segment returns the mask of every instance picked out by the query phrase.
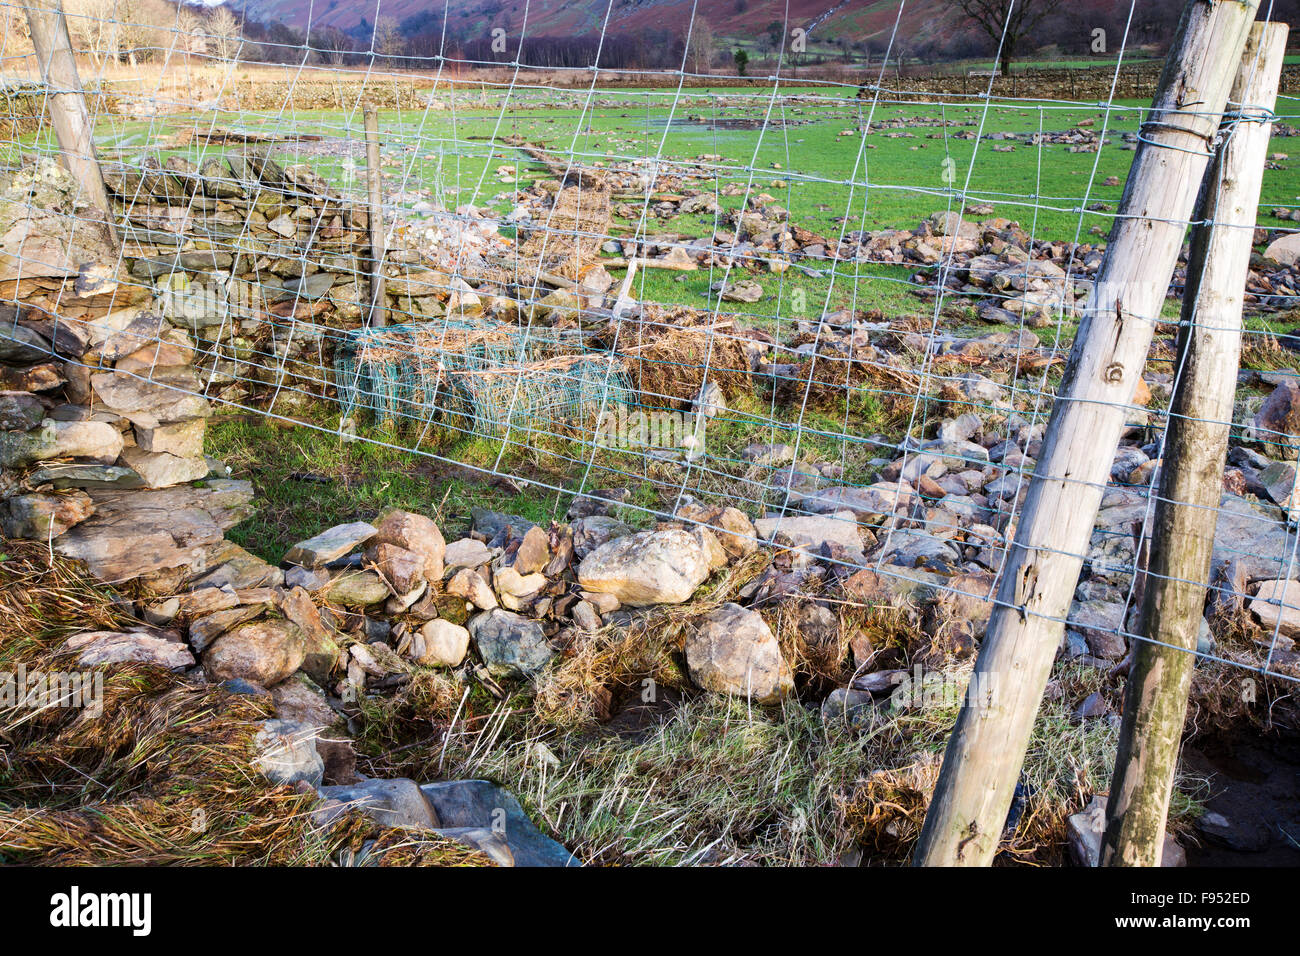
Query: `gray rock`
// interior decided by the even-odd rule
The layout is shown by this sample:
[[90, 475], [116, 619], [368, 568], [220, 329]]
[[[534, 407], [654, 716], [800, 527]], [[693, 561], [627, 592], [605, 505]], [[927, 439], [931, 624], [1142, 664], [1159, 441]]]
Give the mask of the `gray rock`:
[[1124, 603], [1112, 603], [1096, 601], [1077, 603], [1069, 612], [1069, 625], [1083, 636], [1094, 656], [1108, 660], [1120, 660], [1127, 651], [1127, 643], [1124, 637], [1116, 632], [1124, 628], [1125, 608]]
[[144, 633], [130, 632], [123, 633], [102, 631], [78, 634], [67, 640], [62, 649], [65, 653], [76, 653], [78, 666], [88, 667], [106, 664], [133, 663], [146, 663], [174, 671], [182, 671], [194, 666], [195, 660], [185, 644]]
[[878, 482], [872, 485], [863, 487], [842, 486], [830, 488], [802, 497], [798, 505], [805, 510], [820, 514], [831, 513], [848, 510], [861, 520], [869, 520], [908, 511], [916, 498], [915, 492], [906, 483]]
[[576, 520], [571, 525], [575, 558], [580, 561], [593, 551], [612, 540], [624, 537], [633, 533], [633, 529], [619, 520], [607, 515], [590, 515]]
[[311, 538], [296, 544], [289, 549], [284, 558], [285, 563], [314, 568], [327, 564], [363, 545], [376, 535], [376, 528], [368, 523], [359, 521], [333, 527]]
[[23, 365], [39, 362], [50, 357], [53, 353], [53, 347], [48, 339], [23, 325], [18, 325], [11, 322], [5, 333], [5, 337], [0, 337], [0, 363], [8, 365]]
[[[1096, 867], [1100, 865], [1101, 842], [1105, 824], [1105, 797], [1094, 796], [1086, 809], [1069, 817], [1067, 821], [1067, 829], [1072, 856], [1079, 866]], [[1185, 853], [1173, 837], [1166, 833], [1160, 862], [1161, 867], [1180, 867], [1186, 864]]]
[[873, 703], [872, 694], [849, 687], [834, 689], [823, 702], [821, 709], [822, 719], [826, 721], [851, 721], [863, 714]]
[[419, 787], [414, 781], [402, 777], [388, 780], [372, 779], [345, 786], [327, 786], [319, 788], [320, 795], [326, 799], [338, 801], [346, 807], [359, 809], [382, 826], [435, 830], [439, 825], [438, 817]]
[[507, 791], [485, 780], [463, 780], [425, 784], [420, 788], [440, 822], [439, 833], [480, 849], [501, 865], [528, 867], [577, 866], [581, 864], [562, 845], [541, 833], [524, 812], [517, 799]]
[[184, 459], [203, 459], [203, 444], [206, 428], [206, 419], [197, 418], [190, 420], [160, 424], [154, 427], [137, 426], [135, 430], [136, 438], [140, 448], [145, 452], [164, 453]]
[[17, 468], [43, 459], [64, 458], [86, 458], [100, 464], [113, 464], [124, 449], [122, 436], [112, 425], [102, 422], [63, 422], [45, 419], [38, 428], [27, 432], [0, 432], [0, 467]]
[[475, 507], [471, 511], [473, 529], [482, 534], [491, 541], [509, 530], [511, 536], [522, 538], [535, 523], [520, 517]]
[[291, 785], [302, 782], [319, 787], [325, 768], [323, 759], [316, 748], [317, 728], [285, 719], [268, 719], [260, 722], [254, 742], [259, 752], [252, 764], [275, 785]]
[[1289, 580], [1275, 580], [1261, 583], [1249, 604], [1249, 609], [1272, 638], [1274, 632], [1293, 640], [1300, 637], [1300, 582]]
[[328, 601], [351, 607], [362, 607], [386, 601], [391, 591], [378, 574], [372, 571], [347, 571], [334, 578], [321, 593]]
[[136, 423], [151, 427], [160, 423], [180, 421], [209, 416], [211, 412], [208, 402], [199, 395], [204, 384], [196, 370], [191, 367], [170, 366], [154, 370], [149, 381], [121, 372], [103, 372], [90, 375], [90, 381], [95, 395], [105, 407]]
[[29, 475], [27, 481], [34, 488], [48, 483], [55, 489], [117, 489], [121, 490], [144, 487], [144, 482], [137, 473], [128, 467], [108, 465], [65, 464], [51, 464], [38, 469]]
[[210, 469], [203, 458], [182, 458], [166, 453], [150, 453], [137, 446], [124, 449], [121, 456], [123, 462], [141, 477], [147, 486], [153, 488], [165, 488], [206, 478]]
[[89, 493], [95, 506], [95, 514], [55, 540], [55, 550], [66, 557], [84, 561], [95, 576], [106, 583], [116, 583], [166, 569], [191, 568], [206, 560], [209, 549], [225, 546], [224, 531], [251, 513], [252, 486], [246, 481], [214, 480], [201, 489], [183, 486], [157, 490], [94, 490]]
[[1295, 501], [1294, 496], [1296, 480], [1296, 466], [1288, 462], [1270, 462], [1268, 466], [1259, 473], [1259, 479], [1267, 491], [1270, 499], [1281, 507], [1291, 523], [1296, 523], [1300, 514], [1300, 502]]
[[444, 551], [444, 576], [462, 568], [478, 568], [492, 560], [495, 552], [481, 541], [471, 538], [465, 538], [447, 544]]
[[0, 430], [10, 430], [27, 431], [38, 426], [45, 416], [45, 405], [34, 395], [25, 391], [0, 391]]
[[468, 630], [487, 668], [493, 676], [531, 678], [541, 671], [556, 653], [547, 641], [540, 624], [509, 611], [498, 608], [477, 615], [468, 621]]
[[742, 450], [741, 457], [746, 460], [761, 466], [775, 466], [793, 462], [795, 457], [795, 450], [793, 446], [788, 444], [751, 444]]
[[821, 556], [824, 545], [840, 545], [865, 562], [862, 537], [854, 513], [850, 511], [839, 511], [827, 516], [786, 516], [759, 519], [753, 523], [760, 538], [778, 547], [789, 548], [797, 552], [796, 566], [805, 566]]
[[308, 591], [316, 591], [328, 585], [331, 579], [329, 571], [325, 569], [312, 569], [295, 565], [285, 569], [285, 586], [289, 588], [300, 587]]

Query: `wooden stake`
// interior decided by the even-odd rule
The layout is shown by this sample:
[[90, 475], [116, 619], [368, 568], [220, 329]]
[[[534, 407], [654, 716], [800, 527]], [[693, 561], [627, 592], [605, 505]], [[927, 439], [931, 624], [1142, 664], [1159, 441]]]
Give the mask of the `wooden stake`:
[[1093, 528], [1102, 492], [1146, 356], [1209, 157], [1209, 151], [1256, 8], [1257, 0], [1191, 0], [1185, 8], [1136, 152], [1107, 249], [1065, 369], [972, 678], [992, 695], [961, 707], [913, 861], [919, 865], [989, 865], [996, 851]]
[[1249, 111], [1240, 120], [1224, 118], [1224, 142], [1205, 179], [1196, 218], [1206, 223], [1193, 229], [1178, 341], [1181, 370], [1171, 405], [1142, 610], [1141, 640], [1135, 648], [1127, 688], [1116, 763], [1109, 793], [1101, 863], [1113, 866], [1160, 866], [1168, 809], [1182, 733], [1213, 548], [1239, 361], [1243, 298], [1271, 125], [1267, 119], [1275, 105], [1289, 29], [1285, 23], [1254, 23], [1229, 97], [1229, 108]]
[[367, 322], [370, 327], [386, 327], [387, 315], [385, 305], [385, 287], [384, 264], [386, 254], [385, 235], [382, 218], [382, 184], [378, 132], [377, 110], [369, 103], [363, 106], [366, 144], [368, 208], [368, 218], [371, 244], [371, 299]]
[[93, 132], [72, 48], [61, 0], [24, 0], [24, 7], [37, 60], [48, 94], [48, 107], [59, 145], [62, 165], [80, 183], [91, 203], [103, 211], [113, 243], [119, 243], [113, 212], [93, 145]]

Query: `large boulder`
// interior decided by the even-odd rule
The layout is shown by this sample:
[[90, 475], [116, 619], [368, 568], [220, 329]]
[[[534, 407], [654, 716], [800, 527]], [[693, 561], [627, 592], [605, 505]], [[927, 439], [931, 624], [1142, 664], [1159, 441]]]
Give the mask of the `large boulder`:
[[608, 542], [587, 555], [578, 568], [579, 583], [585, 591], [612, 594], [624, 605], [638, 607], [659, 604], [676, 604], [688, 601], [709, 575], [709, 557], [698, 539], [680, 528], [661, 531], [641, 532]]
[[729, 602], [707, 614], [688, 635], [685, 647], [687, 668], [693, 682], [703, 689], [723, 694], [746, 696], [761, 704], [777, 703], [793, 691], [793, 674], [782, 655], [776, 638], [759, 613]]

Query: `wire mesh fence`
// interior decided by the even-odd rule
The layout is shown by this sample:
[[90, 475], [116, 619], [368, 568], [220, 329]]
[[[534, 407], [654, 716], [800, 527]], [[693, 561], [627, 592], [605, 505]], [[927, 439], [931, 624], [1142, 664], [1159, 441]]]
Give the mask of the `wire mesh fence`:
[[[211, 20], [134, 23], [126, 6], [78, 9], [75, 36], [98, 36], [81, 77], [110, 208], [96, 211], [81, 183], [62, 170], [49, 107], [66, 91], [42, 77], [19, 28], [25, 8], [5, 2], [1, 279], [6, 390], [36, 393], [36, 406], [7, 413], [10, 449], [53, 423], [111, 420], [133, 442], [109, 466], [194, 480], [207, 468], [176, 468], [162, 433], [192, 398], [456, 463], [473, 442], [479, 470], [553, 492], [556, 518], [585, 497], [630, 487], [624, 509], [642, 522], [684, 516], [730, 535], [719, 509], [743, 511], [750, 537], [781, 549], [765, 593], [840, 586], [845, 600], [870, 603], [923, 587], [972, 600], [971, 618], [987, 618], [999, 590], [1075, 337], [1091, 304], [1134, 154], [1152, 134], [1150, 110], [1126, 85], [1127, 34], [1117, 46], [1100, 101], [1041, 95], [1023, 78], [1012, 95], [995, 75], [937, 90], [896, 73], [888, 52], [874, 77], [860, 83], [787, 75], [785, 53], [758, 83], [724, 86], [685, 53], [674, 70], [603, 70], [599, 42], [590, 62], [570, 69], [529, 65], [527, 25], [489, 60], [444, 48], [426, 58], [387, 55], [374, 44], [348, 67], [308, 41], [281, 50], [290, 65], [261, 66], [241, 60], [245, 39]], [[1286, 152], [1270, 148], [1244, 292], [1246, 323], [1197, 658], [1241, 673], [1296, 680], [1300, 610], [1294, 492], [1300, 404], [1289, 310], [1297, 304], [1295, 184]], [[1186, 361], [1175, 335], [1200, 317], [1179, 312], [1179, 296], [1196, 282], [1184, 252], [1157, 314], [1136, 316], [1156, 330], [1116, 447], [1091, 449], [1111, 462], [1085, 551], [1059, 654], [1121, 668], [1142, 633], [1138, 616], [1170, 407]], [[1232, 103], [1233, 123], [1270, 122], [1275, 144], [1295, 134], [1287, 74], [1277, 104]], [[41, 462], [81, 454], [59, 443], [8, 454], [11, 490], [40, 488]], [[380, 168], [367, 170], [363, 111], [380, 109]], [[152, 418], [113, 396], [161, 385]], [[369, 202], [367, 175], [378, 178], [382, 204]], [[1214, 223], [1213, 207], [1178, 224]], [[376, 219], [386, 255], [372, 261]]]

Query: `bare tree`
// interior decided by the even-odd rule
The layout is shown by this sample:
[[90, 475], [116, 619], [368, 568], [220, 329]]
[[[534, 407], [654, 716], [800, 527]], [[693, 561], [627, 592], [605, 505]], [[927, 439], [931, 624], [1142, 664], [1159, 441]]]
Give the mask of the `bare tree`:
[[70, 35], [75, 42], [84, 48], [97, 68], [105, 61], [116, 61], [120, 47], [120, 33], [115, 0], [69, 0], [65, 4], [65, 15]]
[[714, 31], [708, 21], [702, 18], [696, 18], [690, 28], [689, 43], [686, 54], [686, 58], [689, 71], [697, 74], [705, 72], [708, 68], [713, 58], [716, 42]]
[[187, 65], [191, 54], [201, 54], [206, 52], [207, 46], [203, 21], [198, 11], [184, 3], [177, 5], [175, 21], [175, 47], [186, 54]]
[[390, 66], [395, 63], [394, 58], [401, 55], [405, 52], [405, 40], [395, 20], [388, 17], [379, 17], [376, 22], [374, 30], [374, 48], [376, 53], [383, 54]]
[[204, 30], [213, 53], [222, 61], [231, 61], [238, 58], [242, 39], [240, 25], [233, 13], [224, 4], [211, 9], [206, 19]]
[[1008, 75], [1014, 58], [1023, 41], [1036, 29], [1041, 22], [1059, 6], [1061, 0], [951, 0], [963, 13], [993, 39], [995, 44], [1000, 44], [1000, 68], [1003, 75]]

